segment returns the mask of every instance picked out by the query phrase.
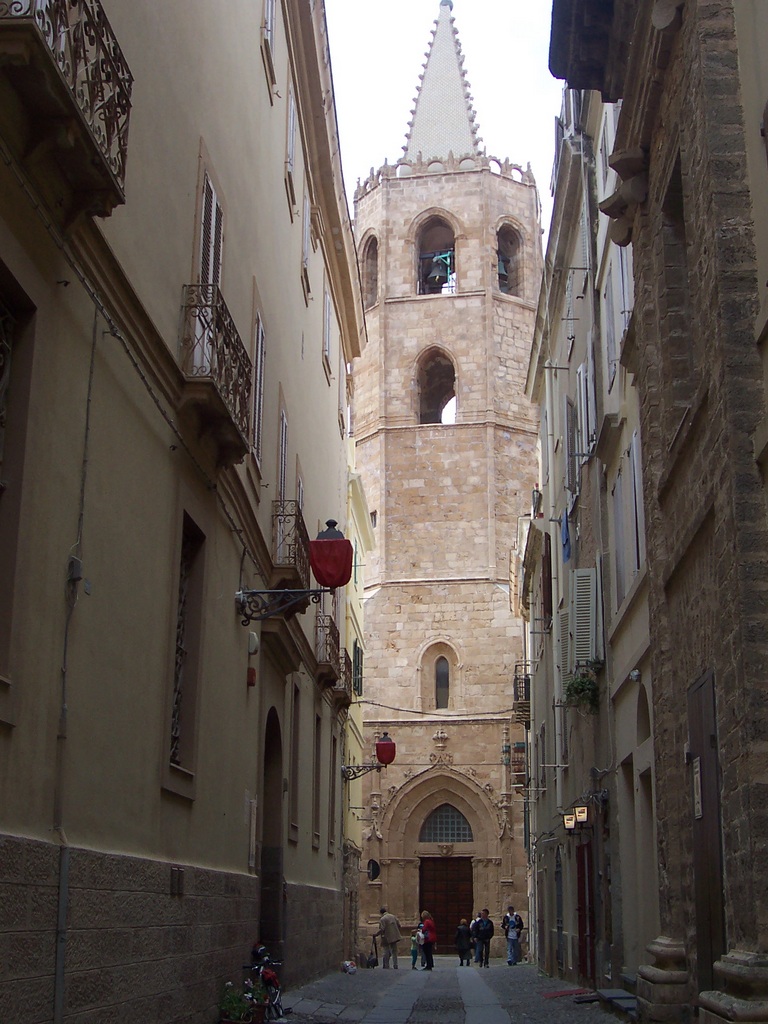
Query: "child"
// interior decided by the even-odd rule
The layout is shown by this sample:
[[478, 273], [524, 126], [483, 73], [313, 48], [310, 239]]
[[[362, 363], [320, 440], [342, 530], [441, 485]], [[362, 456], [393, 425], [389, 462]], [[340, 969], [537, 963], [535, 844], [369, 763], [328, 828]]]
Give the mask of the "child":
[[415, 930], [412, 934], [411, 939], [410, 949], [412, 964], [412, 969], [416, 969], [416, 964], [419, 954], [419, 949], [417, 933]]

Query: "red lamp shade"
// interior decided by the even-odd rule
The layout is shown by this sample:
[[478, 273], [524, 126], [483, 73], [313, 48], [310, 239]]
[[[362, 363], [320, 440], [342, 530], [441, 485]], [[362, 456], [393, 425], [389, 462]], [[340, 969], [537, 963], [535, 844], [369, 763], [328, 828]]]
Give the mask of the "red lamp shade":
[[328, 520], [328, 529], [320, 533], [317, 539], [310, 542], [310, 564], [316, 580], [320, 586], [332, 589], [345, 586], [351, 579], [354, 553], [351, 542], [345, 539], [339, 530], [335, 529], [336, 521]]
[[377, 759], [382, 765], [389, 765], [394, 761], [396, 752], [396, 745], [385, 731], [380, 740], [378, 740], [375, 746], [375, 750]]

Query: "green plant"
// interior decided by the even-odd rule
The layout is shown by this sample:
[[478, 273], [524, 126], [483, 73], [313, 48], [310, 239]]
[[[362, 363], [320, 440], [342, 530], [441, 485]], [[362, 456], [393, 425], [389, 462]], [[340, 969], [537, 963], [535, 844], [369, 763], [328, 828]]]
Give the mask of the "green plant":
[[227, 982], [223, 988], [219, 1004], [220, 1017], [222, 1021], [249, 1022], [253, 1021], [253, 1002], [249, 995], [234, 986], [232, 982]]
[[597, 673], [602, 666], [602, 662], [590, 661], [583, 664], [577, 664], [573, 676], [564, 683], [564, 702], [566, 706], [584, 709], [596, 714], [599, 710], [600, 699]]

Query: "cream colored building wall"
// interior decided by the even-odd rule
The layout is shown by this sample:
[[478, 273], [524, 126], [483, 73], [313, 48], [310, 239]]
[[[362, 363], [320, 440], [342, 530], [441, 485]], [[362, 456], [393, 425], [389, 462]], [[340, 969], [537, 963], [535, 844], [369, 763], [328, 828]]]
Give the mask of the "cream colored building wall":
[[[639, 436], [638, 401], [631, 374], [620, 361], [632, 308], [631, 255], [608, 240], [607, 217], [596, 218], [587, 198], [593, 182], [599, 202], [618, 187], [615, 173], [606, 162], [614, 147], [615, 111], [595, 94], [565, 94], [563, 108], [566, 139], [559, 154], [554, 212], [529, 373], [530, 394], [540, 403], [551, 437], [542, 434], [542, 528], [551, 534], [552, 629], [537, 627], [545, 619], [541, 557], [527, 559], [531, 649], [535, 652], [532, 694], [533, 854], [538, 960], [548, 970], [560, 970], [570, 977], [590, 980], [578, 939], [584, 924], [579, 908], [584, 906], [574, 847], [587, 841], [591, 851], [591, 881], [601, 916], [596, 917], [593, 970], [618, 982], [622, 973], [633, 974], [659, 925], [653, 908], [643, 896], [657, 887], [649, 629], [644, 533], [639, 540], [640, 560], [636, 565], [635, 524], [643, 532], [642, 511], [635, 517], [632, 448]], [[573, 621], [574, 570], [596, 570], [595, 658], [598, 662], [599, 708], [595, 714], [564, 706], [568, 676], [574, 669], [574, 653], [565, 663], [566, 644], [582, 632]], [[579, 409], [579, 497], [566, 490], [566, 425], [563, 413], [567, 397], [579, 408], [577, 368], [594, 364], [593, 434]], [[561, 810], [587, 803], [594, 828], [585, 838], [564, 832]], [[568, 509], [571, 555], [565, 560], [559, 519]], [[561, 935], [552, 925], [560, 900], [563, 906]], [[611, 860], [611, 892], [603, 889], [606, 860]], [[610, 843], [602, 838], [601, 815], [610, 820]], [[619, 560], [625, 567], [623, 591], [616, 584]], [[556, 887], [558, 855], [562, 866], [560, 894]], [[558, 609], [571, 613], [569, 622]]]
[[[18, 865], [58, 857], [60, 847], [114, 881], [95, 915], [74, 918], [86, 927], [146, 932], [146, 918], [125, 919], [126, 891], [143, 894], [143, 908], [154, 907], [157, 942], [184, 919], [191, 959], [180, 966], [166, 946], [138, 955], [147, 972], [141, 995], [164, 999], [163, 967], [205, 979], [188, 1019], [210, 1019], [223, 969], [235, 974], [264, 921], [260, 861], [265, 845], [280, 850], [286, 895], [287, 982], [328, 967], [341, 955], [342, 884], [340, 763], [331, 764], [332, 741], [342, 739], [340, 718], [315, 681], [314, 607], [276, 629], [241, 625], [234, 594], [241, 586], [268, 587], [280, 408], [289, 416], [286, 497], [295, 498], [300, 473], [310, 536], [332, 515], [346, 528], [348, 456], [338, 414], [346, 409], [339, 376], [361, 345], [362, 316], [350, 226], [341, 188], [332, 107], [322, 113], [321, 98], [330, 86], [322, 4], [278, 3], [274, 47], [276, 84], [269, 87], [262, 59], [262, 5], [237, 1], [222, 8], [107, 0], [103, 6], [134, 76], [125, 202], [108, 220], [83, 219], [71, 228], [64, 252], [37, 216], [22, 172], [0, 162], [0, 290], [22, 326], [13, 353], [28, 386], [22, 480], [3, 502], [20, 501], [8, 676], [0, 684], [0, 828], [20, 886], [45, 886], [51, 920], [34, 917], [22, 925], [53, 949], [58, 868], [25, 877]], [[180, 408], [179, 327], [183, 287], [196, 279], [202, 168], [211, 173], [224, 213], [222, 293], [251, 360], [257, 315], [267, 331], [263, 458], [221, 470], [214, 446]], [[183, 513], [205, 534], [197, 708], [184, 707], [184, 729], [195, 728], [194, 755], [183, 771], [168, 768]], [[299, 110], [295, 172], [299, 208], [306, 188], [316, 216], [307, 270], [313, 296], [304, 302], [301, 215], [287, 203], [284, 180], [288, 83], [292, 74]], [[104, 961], [108, 944], [79, 933], [92, 969], [127, 965], [136, 951], [124, 942], [114, 963]], [[309, 958], [298, 938], [299, 905], [315, 914], [328, 934]], [[323, 291], [327, 284], [334, 302], [328, 362], [323, 361]], [[71, 907], [89, 899], [90, 873], [73, 869]], [[87, 583], [66, 587], [68, 557], [76, 549]], [[52, 995], [53, 959], [39, 964], [41, 999]], [[170, 890], [171, 864], [186, 871], [186, 901]], [[301, 692], [299, 740], [293, 747], [294, 686]], [[322, 722], [318, 774], [313, 753], [316, 715]], [[248, 657], [248, 632], [261, 634], [260, 654]], [[289, 808], [290, 783], [299, 775], [297, 808]], [[320, 806], [316, 843], [313, 813]]]

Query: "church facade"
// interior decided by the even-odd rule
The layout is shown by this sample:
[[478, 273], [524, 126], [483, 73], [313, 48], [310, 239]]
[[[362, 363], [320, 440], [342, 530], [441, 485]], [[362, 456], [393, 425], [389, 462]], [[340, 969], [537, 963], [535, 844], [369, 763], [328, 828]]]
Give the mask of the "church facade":
[[496, 954], [502, 953], [500, 913], [510, 902], [526, 913], [528, 892], [524, 814], [524, 726], [512, 716], [514, 678], [526, 669], [523, 631], [510, 603], [510, 558], [516, 546], [519, 519], [528, 515], [535, 476], [538, 419], [523, 393], [541, 268], [538, 196], [530, 168], [488, 157], [481, 149], [450, 0], [442, 0], [401, 160], [372, 174], [356, 191], [355, 219], [369, 341], [354, 367], [353, 427], [357, 464], [368, 498], [377, 543], [366, 566], [365, 748], [387, 731], [397, 744], [397, 758], [384, 772], [368, 774], [364, 791], [363, 866], [371, 867], [360, 897], [362, 933], [374, 930], [383, 904], [408, 927], [425, 908], [435, 916], [439, 949], [449, 950], [459, 920], [487, 906], [497, 923]]

